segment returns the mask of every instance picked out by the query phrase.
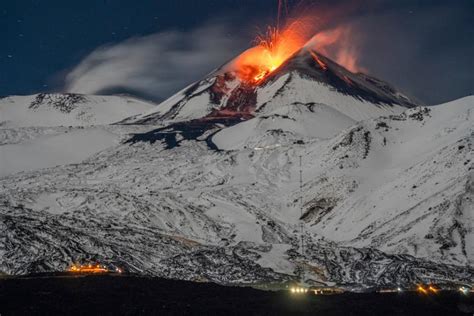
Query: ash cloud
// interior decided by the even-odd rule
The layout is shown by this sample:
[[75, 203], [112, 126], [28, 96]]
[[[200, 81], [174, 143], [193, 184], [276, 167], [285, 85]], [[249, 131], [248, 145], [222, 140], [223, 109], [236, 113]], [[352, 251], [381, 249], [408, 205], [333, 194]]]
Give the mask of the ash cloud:
[[69, 92], [89, 94], [107, 94], [113, 92], [130, 92], [157, 100], [161, 100], [210, 72], [236, 55], [244, 46], [245, 41], [229, 34], [237, 34], [228, 25], [216, 22], [207, 24], [191, 31], [167, 31], [145, 36], [131, 38], [119, 43], [105, 45], [94, 50], [65, 76], [65, 90]]

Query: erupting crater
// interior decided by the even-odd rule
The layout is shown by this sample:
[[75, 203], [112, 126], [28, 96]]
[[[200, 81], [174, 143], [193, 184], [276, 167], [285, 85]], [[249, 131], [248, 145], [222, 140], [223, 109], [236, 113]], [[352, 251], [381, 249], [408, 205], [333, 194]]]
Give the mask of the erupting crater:
[[311, 26], [310, 19], [306, 18], [299, 18], [289, 22], [282, 30], [278, 27], [268, 27], [267, 32], [261, 35], [258, 35], [255, 41], [257, 45], [247, 50], [235, 59], [234, 64], [238, 78], [242, 81], [249, 84], [255, 85], [259, 83], [305, 45], [311, 34], [309, 30]]

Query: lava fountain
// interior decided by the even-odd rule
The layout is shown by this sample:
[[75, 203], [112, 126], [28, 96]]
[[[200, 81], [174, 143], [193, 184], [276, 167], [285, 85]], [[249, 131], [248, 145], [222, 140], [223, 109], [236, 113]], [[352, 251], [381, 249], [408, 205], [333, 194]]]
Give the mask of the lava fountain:
[[278, 27], [268, 27], [267, 33], [257, 36], [255, 41], [257, 45], [249, 49], [243, 53], [236, 59], [235, 64], [237, 71], [237, 76], [243, 81], [252, 84], [256, 84], [260, 82], [296, 52], [303, 47], [310, 37], [311, 33], [309, 32], [311, 25], [309, 18], [299, 18], [289, 22], [282, 30]]
[[[266, 32], [257, 36], [255, 40], [255, 46], [247, 50], [235, 59], [232, 65], [238, 78], [243, 82], [252, 85], [257, 85], [295, 53], [305, 46], [311, 50], [315, 50], [331, 58], [351, 71], [356, 72], [361, 69], [357, 65], [357, 50], [355, 49], [353, 32], [349, 27], [342, 25], [328, 29], [324, 27], [331, 14], [318, 13], [328, 17], [323, 19], [313, 12], [299, 17], [290, 19], [286, 18], [287, 23], [280, 27], [283, 11], [289, 12], [285, 0], [278, 1], [278, 19], [275, 27], [269, 26]], [[319, 59], [315, 60], [321, 65]]]

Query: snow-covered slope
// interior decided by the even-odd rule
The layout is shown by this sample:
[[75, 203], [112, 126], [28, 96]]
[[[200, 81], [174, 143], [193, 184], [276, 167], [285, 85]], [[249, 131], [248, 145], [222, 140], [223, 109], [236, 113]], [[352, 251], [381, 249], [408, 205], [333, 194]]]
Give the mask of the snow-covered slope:
[[221, 149], [241, 149], [246, 147], [257, 148], [265, 148], [273, 146], [279, 146], [299, 141], [313, 139], [317, 138], [322, 139], [330, 138], [342, 130], [356, 123], [356, 121], [331, 107], [324, 104], [306, 103], [292, 103], [275, 108], [273, 112], [266, 111], [266, 114], [259, 115], [246, 121], [222, 130], [212, 138], [213, 142]]
[[91, 155], [120, 142], [123, 129], [114, 128], [106, 125], [150, 109], [156, 105], [130, 97], [112, 96], [90, 96], [74, 94], [39, 94], [30, 96], [16, 96], [0, 98], [0, 176], [64, 164], [80, 162]]
[[81, 162], [82, 160], [99, 151], [118, 143], [118, 136], [104, 129], [97, 127], [98, 128], [80, 129], [64, 129], [61, 131], [55, 129], [55, 133], [41, 136], [31, 140], [24, 140], [20, 143], [12, 144], [4, 144], [0, 146], [0, 176], [11, 174], [22, 171], [34, 170], [64, 164]]
[[151, 109], [156, 105], [132, 97], [110, 96], [90, 96], [75, 94], [46, 94], [45, 93], [28, 96], [13, 96], [0, 98], [0, 128], [6, 128], [40, 126], [78, 126], [91, 125], [110, 124], [131, 116], [136, 115]]
[[[310, 138], [311, 130], [303, 142], [267, 143], [265, 147], [242, 146], [249, 138], [240, 139], [227, 131], [252, 123], [246, 120], [229, 128], [219, 126], [213, 136], [201, 138], [196, 131], [206, 132], [196, 126], [192, 131], [175, 129], [171, 134], [159, 129], [136, 134], [127, 141], [96, 154], [80, 163], [12, 175], [0, 179], [0, 213], [1, 219], [0, 270], [10, 273], [24, 273], [29, 271], [62, 270], [73, 261], [91, 259], [118, 265], [127, 270], [168, 277], [236, 283], [277, 282], [296, 278], [302, 268], [311, 282], [365, 286], [402, 284], [406, 285], [422, 281], [444, 281], [473, 282], [473, 167], [472, 163], [474, 96], [434, 107], [408, 109], [404, 113], [359, 122], [329, 139]], [[300, 218], [298, 158], [301, 154], [303, 165], [303, 214]], [[305, 222], [305, 254], [299, 254], [299, 224]], [[293, 113], [312, 113], [307, 104], [294, 105]], [[232, 150], [219, 150], [218, 145], [232, 143]], [[115, 128], [131, 129], [129, 124]], [[174, 142], [161, 135], [173, 136]], [[254, 128], [265, 124], [264, 118]]]

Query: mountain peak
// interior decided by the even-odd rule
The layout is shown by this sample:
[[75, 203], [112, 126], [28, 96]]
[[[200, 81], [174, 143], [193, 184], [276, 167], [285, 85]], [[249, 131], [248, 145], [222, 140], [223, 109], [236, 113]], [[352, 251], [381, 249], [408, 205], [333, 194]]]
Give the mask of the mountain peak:
[[235, 68], [235, 59], [202, 79], [179, 92], [163, 102], [151, 111], [126, 122], [136, 124], [153, 124], [165, 122], [179, 122], [212, 117], [233, 117], [238, 116], [247, 119], [260, 113], [269, 102], [279, 100], [280, 105], [295, 103], [321, 103], [345, 112], [344, 114], [357, 120], [398, 112], [408, 107], [413, 107], [417, 104], [386, 82], [361, 73], [353, 73], [321, 54], [304, 46], [288, 59], [279, 67], [257, 82], [248, 82], [240, 79], [239, 70]]

